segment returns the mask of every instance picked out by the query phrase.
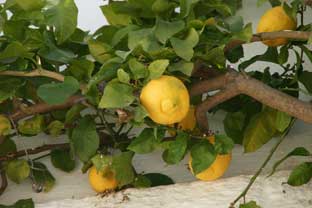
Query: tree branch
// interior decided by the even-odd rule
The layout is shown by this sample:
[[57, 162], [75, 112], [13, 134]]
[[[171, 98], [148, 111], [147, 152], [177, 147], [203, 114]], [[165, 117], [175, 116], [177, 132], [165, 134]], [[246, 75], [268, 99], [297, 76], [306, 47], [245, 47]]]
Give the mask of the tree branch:
[[[312, 32], [296, 31], [278, 31], [276, 32], [266, 32], [262, 33], [254, 34], [249, 42], [255, 42], [267, 40], [272, 40], [281, 38], [285, 38], [287, 39], [305, 41], [309, 39], [309, 38], [312, 34]], [[238, 40], [234, 40], [230, 42], [225, 46], [224, 51], [227, 51], [232, 49], [240, 45], [247, 43], [246, 41]]]
[[72, 106], [77, 103], [84, 101], [86, 99], [82, 96], [71, 96], [66, 102], [62, 104], [52, 105], [50, 105], [46, 103], [39, 103], [32, 106], [28, 107], [24, 109], [20, 109], [12, 114], [11, 117], [11, 119], [15, 121], [26, 117], [29, 116], [41, 113], [44, 113], [56, 110], [60, 110], [68, 108]]
[[17, 71], [4, 71], [0, 72], [0, 76], [10, 76], [27, 77], [48, 77], [62, 82], [64, 81], [64, 77], [63, 75], [56, 72], [50, 71], [43, 69], [36, 69], [29, 72]]
[[[312, 104], [308, 102], [304, 102], [298, 99], [272, 88], [261, 82], [245, 74], [241, 74], [232, 70], [219, 77], [208, 80], [205, 80], [193, 86], [190, 90], [192, 95], [197, 95], [212, 90], [223, 89], [218, 93], [214, 96], [210, 97], [205, 101], [197, 107], [196, 113], [197, 121], [200, 126], [202, 130], [207, 131], [208, 129], [206, 114], [210, 109], [223, 102], [230, 99], [234, 96], [241, 94], [245, 94], [266, 105], [279, 110], [287, 113], [292, 116], [302, 120], [308, 123], [312, 123]], [[221, 82], [216, 82], [213, 80], [218, 80]]]
[[232, 84], [228, 84], [225, 88], [220, 90], [219, 92], [212, 96], [207, 98], [207, 99], [196, 107], [196, 117], [197, 123], [200, 129], [204, 132], [208, 132], [209, 128], [208, 121], [206, 113], [208, 111], [219, 104], [229, 99], [234, 97], [239, 94], [239, 92], [237, 88], [236, 83], [230, 83]]

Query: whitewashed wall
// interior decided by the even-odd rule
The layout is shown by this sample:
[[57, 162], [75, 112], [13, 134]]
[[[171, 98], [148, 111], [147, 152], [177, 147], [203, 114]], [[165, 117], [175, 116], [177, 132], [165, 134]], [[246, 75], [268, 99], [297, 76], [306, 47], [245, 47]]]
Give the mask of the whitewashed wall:
[[[120, 204], [120, 198], [122, 194], [117, 195], [116, 200], [112, 197], [102, 200], [98, 198], [90, 198], [77, 201], [77, 199], [94, 196], [95, 195], [89, 186], [87, 179], [87, 175], [83, 175], [80, 171], [80, 166], [75, 169], [72, 173], [68, 174], [53, 168], [48, 158], [41, 160], [46, 164], [57, 180], [55, 188], [49, 193], [42, 193], [36, 194], [32, 192], [30, 181], [26, 181], [19, 185], [14, 184], [10, 182], [9, 187], [3, 196], [0, 197], [0, 204], [4, 203], [11, 204], [17, 199], [24, 198], [33, 198], [36, 203], [41, 203], [52, 202], [48, 204], [40, 204], [40, 207], [79, 207], [101, 207], [153, 207], [147, 202], [161, 200], [166, 197], [167, 202], [171, 204], [171, 207], [205, 207], [227, 207], [227, 202], [230, 202], [238, 191], [242, 189], [247, 183], [248, 177], [240, 177], [227, 179], [209, 183], [198, 183], [184, 184], [166, 188], [156, 188], [146, 192], [142, 190], [129, 192], [135, 196], [133, 202], [130, 195], [130, 202], [123, 205]], [[280, 193], [284, 188], [280, 183], [286, 180], [287, 172], [284, 172], [269, 181], [263, 177], [260, 183], [255, 187], [252, 195], [253, 199], [257, 199], [266, 207], [312, 207], [310, 203], [312, 193], [307, 191], [310, 186], [306, 186], [302, 189], [298, 189], [294, 190], [287, 187], [291, 194], [284, 195]], [[159, 172], [167, 174], [173, 178], [176, 182], [187, 182], [195, 180], [186, 168], [187, 158], [178, 165], [170, 166], [166, 165], [162, 160], [159, 152], [146, 155], [137, 155], [134, 160], [134, 165], [138, 172]], [[272, 140], [255, 153], [245, 154], [240, 146], [236, 146], [233, 152], [233, 159], [230, 167], [224, 178], [247, 174], [252, 174], [259, 166], [263, 162], [264, 158], [268, 153], [272, 145], [277, 140]], [[312, 150], [312, 126], [298, 121], [291, 132], [276, 153], [268, 167], [264, 172], [268, 172], [270, 170], [272, 163], [283, 156], [293, 148], [302, 145], [306, 146]], [[75, 0], [79, 9], [79, 26], [83, 29], [93, 32], [102, 25], [106, 23], [99, 6], [105, 3], [101, 0]], [[244, 0], [244, 7], [240, 13], [247, 22], [252, 22], [254, 30], [258, 20], [263, 12], [270, 7], [267, 4], [260, 8], [256, 8], [256, 0]], [[245, 51], [245, 59], [264, 52], [266, 47], [260, 43], [255, 43], [244, 47]], [[218, 114], [214, 116], [209, 115], [212, 129], [223, 132], [222, 120], [224, 115]], [[36, 136], [36, 142], [37, 146], [47, 143], [59, 142], [59, 140], [45, 136]], [[19, 138], [18, 148], [33, 147], [33, 141], [26, 138]], [[300, 160], [300, 158], [293, 158], [280, 167], [283, 169], [289, 169], [294, 167]], [[258, 63], [250, 67], [250, 69], [263, 69], [266, 63]], [[311, 9], [306, 17], [304, 21], [311, 21], [312, 17]], [[144, 197], [149, 196], [152, 198], [142, 201], [138, 200], [137, 196]], [[310, 61], [306, 61], [305, 68], [312, 69]], [[169, 207], [162, 203], [155, 207]], [[272, 65], [274, 70], [278, 70], [278, 66]], [[57, 200], [67, 199], [62, 202], [57, 202]], [[273, 191], [276, 195], [270, 195]], [[106, 205], [110, 202], [110, 206]]]

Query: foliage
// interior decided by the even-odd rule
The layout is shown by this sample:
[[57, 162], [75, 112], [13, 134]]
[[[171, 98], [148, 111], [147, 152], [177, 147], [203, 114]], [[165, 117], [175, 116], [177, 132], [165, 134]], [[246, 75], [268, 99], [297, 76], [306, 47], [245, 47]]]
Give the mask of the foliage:
[[[111, 1], [101, 9], [109, 24], [99, 28], [94, 34], [84, 31], [77, 27], [78, 10], [73, 0], [62, 0], [54, 2], [42, 0], [8, 0], [0, 6], [0, 51], [0, 112], [7, 114], [34, 104], [41, 103], [59, 106], [74, 96], [84, 97], [71, 106], [35, 115], [18, 122], [15, 132], [19, 135], [31, 136], [44, 133], [57, 137], [63, 134], [68, 136], [70, 150], [56, 149], [51, 151], [51, 160], [54, 167], [67, 172], [73, 171], [76, 157], [84, 163], [84, 172], [94, 164], [98, 170], [109, 166], [115, 172], [120, 188], [132, 186], [137, 187], [146, 187], [174, 183], [171, 179], [163, 175], [151, 173], [147, 174], [137, 173], [132, 165], [133, 154], [145, 154], [157, 150], [163, 151], [162, 159], [169, 165], [178, 164], [189, 152], [193, 158], [192, 167], [195, 174], [209, 167], [213, 162], [217, 154], [228, 154], [235, 144], [243, 144], [245, 152], [253, 152], [260, 148], [274, 137], [283, 134], [290, 124], [292, 119], [289, 115], [268, 107], [245, 95], [240, 95], [215, 107], [214, 112], [221, 110], [225, 111], [224, 127], [227, 135], [216, 135], [216, 141], [213, 145], [196, 129], [192, 131], [177, 130], [177, 135], [173, 137], [166, 137], [166, 131], [175, 127], [159, 125], [151, 121], [146, 110], [140, 103], [138, 95], [147, 82], [163, 75], [169, 75], [177, 77], [189, 86], [201, 80], [191, 75], [198, 61], [214, 68], [221, 73], [225, 71], [228, 63], [239, 63], [239, 70], [276, 89], [295, 97], [299, 96], [299, 90], [312, 94], [311, 72], [304, 69], [302, 63], [302, 53], [312, 62], [312, 51], [304, 45], [308, 41], [292, 41], [280, 48], [269, 48], [262, 54], [253, 56], [248, 60], [241, 61], [245, 55], [242, 45], [225, 51], [227, 44], [234, 40], [249, 41], [252, 36], [252, 27], [250, 23], [245, 23], [242, 17], [236, 15], [236, 11], [242, 6], [240, 0], [231, 1], [225, 0], [182, 0], [178, 1], [152, 0]], [[42, 163], [31, 161], [27, 159], [10, 160], [6, 165], [6, 173], [13, 182], [20, 183], [27, 178], [36, 177], [45, 191], [49, 191], [56, 180]], [[292, 185], [302, 185], [311, 179], [311, 163], [300, 164], [291, 174], [288, 183]], [[261, 71], [249, 71], [249, 67], [260, 61], [270, 62], [282, 68], [283, 73], [273, 73], [269, 67]], [[0, 148], [0, 156], [16, 151], [16, 145], [8, 134]], [[306, 9], [299, 0], [294, 0], [289, 4], [283, 3], [285, 9], [289, 15], [297, 14], [302, 8]], [[1, 72], [7, 71], [23, 73], [36, 72], [37, 76], [2, 76]], [[311, 31], [311, 25], [300, 25], [296, 30]], [[296, 54], [296, 63], [288, 62], [290, 53]], [[253, 201], [240, 207], [258, 207]], [[282, 3], [278, 0], [270, 0], [273, 7]], [[278, 165], [289, 156], [301, 154], [295, 151], [281, 160]], [[132, 129], [141, 131], [138, 135], [133, 136]], [[257, 4], [262, 5], [267, 0], [259, 0]], [[306, 89], [299, 89], [299, 83], [303, 84]]]

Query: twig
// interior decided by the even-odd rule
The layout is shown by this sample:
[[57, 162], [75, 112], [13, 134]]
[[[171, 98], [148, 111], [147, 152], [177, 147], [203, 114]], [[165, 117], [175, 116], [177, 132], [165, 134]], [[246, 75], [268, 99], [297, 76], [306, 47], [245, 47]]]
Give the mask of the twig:
[[0, 76], [10, 76], [27, 77], [48, 77], [62, 82], [64, 81], [64, 77], [63, 75], [56, 72], [50, 71], [43, 69], [36, 69], [29, 72], [15, 71], [8, 71], [10, 70], [0, 72]]
[[[267, 40], [272, 40], [282, 38], [290, 39], [291, 40], [304, 41], [308, 40], [312, 33], [312, 32], [300, 31], [280, 31], [276, 32], [266, 32], [262, 33], [254, 34], [249, 42], [255, 42]], [[227, 51], [232, 49], [240, 45], [247, 43], [246, 41], [238, 40], [234, 40], [230, 42], [229, 42], [224, 49], [224, 51]]]
[[279, 140], [271, 149], [269, 154], [263, 163], [257, 171], [250, 180], [248, 184], [241, 194], [230, 204], [230, 208], [234, 207], [234, 206], [241, 198], [245, 198], [246, 195], [249, 190], [258, 177], [271, 159], [275, 152], [279, 146], [284, 140], [292, 127], [295, 121], [295, 119], [293, 119], [289, 126], [281, 136]]
[[28, 107], [24, 109], [20, 109], [12, 114], [11, 116], [12, 120], [16, 121], [17, 120], [33, 115], [41, 113], [44, 113], [56, 110], [60, 110], [68, 108], [86, 99], [82, 96], [72, 96], [64, 103], [63, 104], [51, 105], [44, 103], [39, 103], [32, 106]]

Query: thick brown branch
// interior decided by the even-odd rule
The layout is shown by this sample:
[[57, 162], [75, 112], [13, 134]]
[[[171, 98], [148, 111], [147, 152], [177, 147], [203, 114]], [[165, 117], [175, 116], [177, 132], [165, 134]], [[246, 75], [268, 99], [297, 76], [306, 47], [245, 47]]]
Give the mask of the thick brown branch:
[[232, 83], [230, 84], [229, 84], [223, 89], [219, 92], [212, 96], [207, 98], [203, 103], [199, 104], [196, 108], [196, 119], [200, 129], [204, 132], [207, 132], [209, 129], [208, 121], [206, 113], [208, 111], [219, 104], [226, 101], [227, 100], [234, 97], [239, 94], [239, 92], [237, 88], [236, 83]]
[[191, 89], [192, 95], [196, 95], [201, 94], [208, 91], [212, 89], [214, 90], [218, 88], [225, 88], [215, 95], [209, 98], [197, 107], [196, 113], [197, 121], [203, 131], [208, 130], [206, 112], [210, 110], [217, 105], [225, 101], [230, 99], [234, 96], [241, 94], [245, 94], [266, 105], [281, 111], [285, 112], [294, 117], [302, 120], [308, 123], [312, 123], [312, 103], [304, 102], [298, 99], [272, 88], [261, 82], [244, 74], [239, 73], [234, 71], [230, 71], [221, 77], [215, 78], [221, 80], [220, 84], [216, 84], [213, 79], [203, 81], [197, 84]]
[[0, 192], [0, 196], [3, 194], [6, 189], [8, 185], [7, 177], [3, 166], [0, 161], [0, 169], [1, 181]]
[[49, 71], [44, 69], [36, 69], [34, 70], [29, 72], [15, 71], [4, 71], [0, 72], [0, 76], [10, 76], [27, 77], [48, 77], [62, 82], [64, 81], [64, 77], [63, 75], [56, 72]]
[[35, 104], [35, 105], [28, 107], [24, 109], [21, 109], [11, 115], [11, 119], [15, 121], [26, 117], [32, 115], [42, 113], [44, 113], [56, 110], [60, 110], [68, 108], [72, 106], [77, 103], [81, 102], [81, 101], [85, 100], [85, 98], [81, 96], [73, 96], [69, 98], [65, 103], [56, 105], [51, 105], [44, 103]]
[[[309, 38], [312, 34], [312, 32], [296, 31], [280, 31], [276, 32], [266, 32], [262, 33], [254, 34], [251, 39], [250, 42], [255, 42], [267, 40], [272, 40], [281, 38], [285, 38], [287, 39], [305, 41], [309, 39]], [[229, 42], [224, 49], [224, 51], [227, 51], [234, 48], [247, 42], [240, 40], [234, 40], [230, 42]]]

